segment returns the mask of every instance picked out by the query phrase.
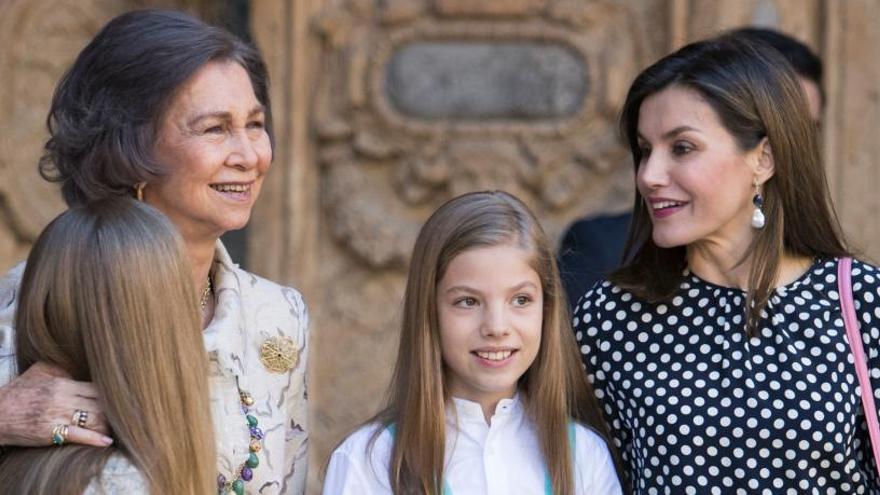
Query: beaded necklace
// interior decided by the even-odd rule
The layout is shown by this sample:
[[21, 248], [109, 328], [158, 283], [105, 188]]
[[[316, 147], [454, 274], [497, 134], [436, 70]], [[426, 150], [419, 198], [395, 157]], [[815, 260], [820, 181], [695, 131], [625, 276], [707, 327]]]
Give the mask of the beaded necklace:
[[262, 450], [262, 441], [264, 434], [258, 426], [258, 419], [250, 412], [250, 408], [254, 405], [254, 400], [250, 394], [239, 388], [239, 396], [241, 404], [241, 410], [247, 421], [250, 433], [249, 455], [246, 461], [241, 464], [235, 472], [235, 478], [229, 481], [222, 473], [218, 474], [218, 493], [223, 494], [234, 493], [237, 495], [244, 495], [245, 482], [251, 481], [253, 477], [253, 470], [259, 466], [260, 461], [257, 454]]

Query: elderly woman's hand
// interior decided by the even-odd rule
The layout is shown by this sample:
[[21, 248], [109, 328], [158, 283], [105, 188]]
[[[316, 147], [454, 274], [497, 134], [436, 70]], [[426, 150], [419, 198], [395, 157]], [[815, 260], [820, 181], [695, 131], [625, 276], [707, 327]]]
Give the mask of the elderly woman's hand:
[[[0, 445], [29, 446], [44, 446], [52, 444], [53, 430], [57, 425], [69, 425], [66, 442], [98, 446], [106, 446], [112, 443], [104, 415], [100, 410], [95, 387], [90, 383], [73, 381], [68, 374], [56, 367], [43, 363], [36, 363], [22, 374], [0, 389]], [[77, 409], [88, 412], [84, 428], [71, 425], [75, 422], [74, 414]]]

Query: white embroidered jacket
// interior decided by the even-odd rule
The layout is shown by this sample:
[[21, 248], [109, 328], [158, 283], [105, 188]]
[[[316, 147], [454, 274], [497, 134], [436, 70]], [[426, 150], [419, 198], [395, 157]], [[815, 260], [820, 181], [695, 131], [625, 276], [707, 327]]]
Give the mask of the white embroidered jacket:
[[[218, 240], [213, 268], [216, 306], [213, 319], [203, 333], [206, 350], [210, 357], [211, 407], [217, 441], [218, 471], [231, 480], [239, 467], [248, 457], [250, 436], [247, 422], [240, 409], [239, 388], [253, 395], [255, 403], [251, 409], [265, 435], [262, 450], [258, 455], [261, 464], [253, 470], [253, 480], [246, 483], [246, 493], [273, 494], [303, 494], [307, 472], [307, 392], [306, 379], [308, 340], [308, 313], [300, 293], [292, 288], [284, 287], [242, 270], [232, 262], [224, 246]], [[0, 279], [0, 385], [6, 385], [17, 373], [14, 354], [14, 313], [24, 266], [22, 262]], [[291, 371], [280, 373], [271, 372], [261, 363], [260, 350], [263, 343], [276, 337], [290, 337], [299, 351], [298, 360]], [[181, 433], [186, 431], [185, 425], [181, 425]]]

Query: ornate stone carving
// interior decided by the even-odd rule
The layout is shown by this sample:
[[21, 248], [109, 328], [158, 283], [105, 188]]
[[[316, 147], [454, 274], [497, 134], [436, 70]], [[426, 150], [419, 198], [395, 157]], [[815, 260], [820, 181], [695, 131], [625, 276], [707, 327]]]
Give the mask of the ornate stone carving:
[[672, 33], [678, 44], [688, 41], [693, 41], [744, 25], [750, 25], [774, 27], [812, 44], [819, 36], [822, 23], [817, 21], [826, 7], [821, 7], [819, 0], [747, 0], [720, 2], [716, 0], [683, 0], [680, 8], [676, 13], [681, 18], [673, 22], [684, 32]]
[[[572, 218], [597, 210], [620, 208], [624, 203], [584, 196], [587, 191], [603, 190], [594, 185], [619, 183], [614, 174], [630, 175], [627, 158], [616, 141], [615, 117], [626, 86], [642, 62], [638, 31], [623, 7], [604, 1], [433, 2], [434, 9], [425, 9], [425, 2], [402, 0], [373, 9], [363, 0], [344, 8], [329, 9], [314, 22], [328, 49], [315, 100], [313, 122], [319, 138], [327, 212], [333, 220], [332, 233], [336, 242], [373, 269], [404, 268], [418, 227], [432, 209], [456, 194], [479, 189], [504, 189], [516, 194], [537, 209], [551, 235], [556, 235]], [[486, 94], [494, 86], [476, 73], [477, 89], [447, 98], [454, 103], [476, 98], [471, 108], [445, 110], [436, 106], [445, 101], [434, 93], [438, 79], [450, 78], [449, 85], [477, 71], [475, 49], [515, 62], [498, 70], [507, 74], [515, 64], [525, 78], [536, 64], [514, 63], [529, 58], [544, 64], [544, 81], [563, 81], [564, 85], [549, 96], [569, 98], [560, 105], [534, 105], [539, 111], [512, 111], [503, 105], [523, 104]], [[426, 60], [425, 56], [445, 56], [444, 67]], [[425, 94], [412, 85], [414, 78], [425, 84]], [[538, 88], [527, 82], [529, 99]]]
[[[45, 0], [10, 0], [0, 4], [0, 59], [0, 87], [6, 88], [0, 94], [0, 112], [7, 117], [0, 146], [0, 204], [8, 210], [3, 217], [9, 223], [4, 230], [17, 238], [3, 241], [5, 245], [28, 245], [48, 222], [64, 208], [57, 187], [39, 178], [37, 163], [46, 137], [45, 120], [55, 85], [78, 52], [111, 16], [123, 10], [128, 3], [120, 0], [49, 1]], [[10, 265], [15, 259], [0, 259], [0, 267]]]
[[468, 0], [435, 0], [435, 8], [438, 14], [444, 16], [521, 16], [539, 14], [546, 4], [547, 0], [482, 0], [478, 1]]

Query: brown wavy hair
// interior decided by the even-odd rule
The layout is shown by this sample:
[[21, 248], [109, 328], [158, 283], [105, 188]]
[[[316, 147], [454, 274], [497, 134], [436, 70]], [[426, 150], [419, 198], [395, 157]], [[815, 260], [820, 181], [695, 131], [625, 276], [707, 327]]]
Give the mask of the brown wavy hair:
[[540, 277], [543, 295], [543, 316], [540, 348], [534, 362], [520, 379], [519, 388], [529, 418], [535, 423], [541, 449], [555, 493], [572, 494], [575, 488], [572, 459], [567, 434], [568, 422], [574, 420], [597, 431], [607, 440], [607, 431], [591, 387], [582, 368], [554, 256], [546, 236], [532, 212], [519, 200], [504, 191], [465, 193], [442, 206], [426, 221], [415, 243], [404, 300], [399, 349], [390, 391], [389, 406], [372, 421], [385, 425], [395, 424], [395, 442], [388, 469], [394, 494], [440, 494], [443, 475], [446, 404], [450, 397], [441, 353], [436, 288], [453, 258], [470, 249], [514, 242], [531, 253], [530, 265]]
[[211, 26], [187, 13], [178, 11], [143, 9], [124, 13], [110, 20], [81, 51], [56, 88], [47, 118], [48, 139], [38, 166], [43, 179], [61, 184], [62, 197], [70, 207], [113, 196], [131, 195], [135, 184], [154, 181], [168, 175], [174, 164], [158, 163], [153, 153], [162, 118], [182, 87], [202, 68], [213, 61], [238, 63], [247, 73], [258, 101], [263, 105], [266, 130], [274, 147], [274, 139], [267, 67], [257, 50], [223, 28]]
[[15, 320], [17, 365], [20, 371], [39, 361], [61, 367], [76, 380], [93, 382], [99, 392], [100, 402], [116, 443], [106, 448], [75, 446], [9, 449], [0, 463], [0, 486], [12, 493], [79, 495], [100, 474], [106, 460], [115, 453], [125, 456], [142, 473], [153, 493], [215, 493], [216, 459], [208, 393], [207, 364], [191, 270], [184, 246], [170, 222], [155, 209], [124, 197], [75, 208], [60, 215], [42, 232], [31, 251], [23, 277]]

